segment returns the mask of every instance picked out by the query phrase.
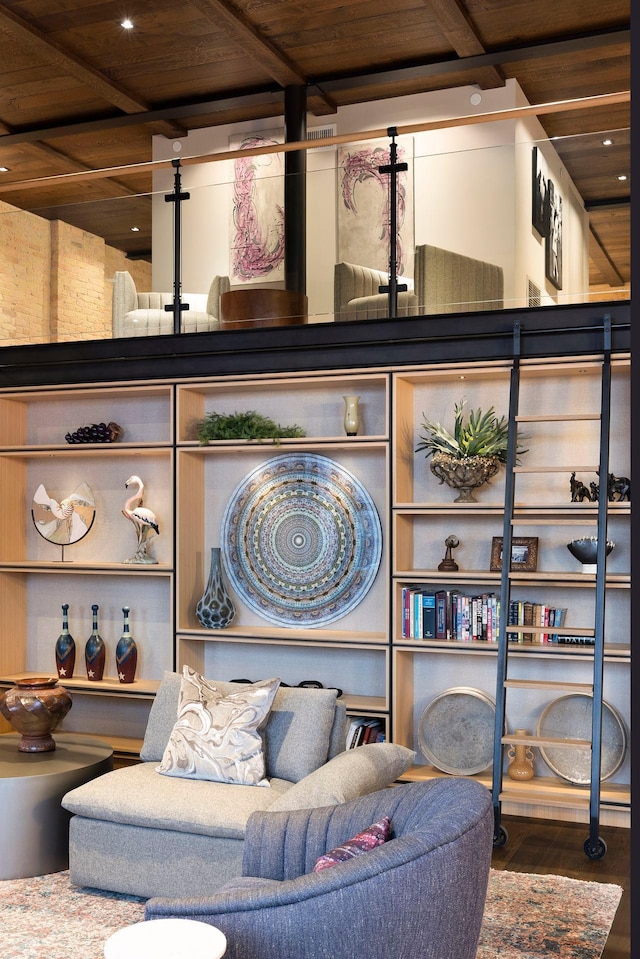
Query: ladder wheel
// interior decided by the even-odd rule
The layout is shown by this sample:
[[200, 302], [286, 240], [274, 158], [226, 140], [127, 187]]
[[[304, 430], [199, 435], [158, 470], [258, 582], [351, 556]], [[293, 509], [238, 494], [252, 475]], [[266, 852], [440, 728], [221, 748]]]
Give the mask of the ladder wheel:
[[508, 838], [508, 834], [506, 830], [503, 826], [499, 826], [493, 838], [493, 843], [494, 847], [501, 847], [506, 845]]
[[590, 838], [587, 839], [584, 844], [584, 851], [587, 857], [593, 860], [599, 860], [603, 859], [607, 851], [607, 846], [604, 840], [599, 837], [594, 847]]

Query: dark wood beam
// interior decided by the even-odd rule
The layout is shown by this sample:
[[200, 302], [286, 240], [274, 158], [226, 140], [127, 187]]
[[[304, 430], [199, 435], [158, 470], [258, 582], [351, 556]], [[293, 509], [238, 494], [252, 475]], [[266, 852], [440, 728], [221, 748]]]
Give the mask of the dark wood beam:
[[[438, 25], [458, 56], [463, 58], [480, 55], [486, 53], [484, 46], [462, 3], [458, 0], [423, 0], [426, 6], [436, 19]], [[479, 67], [476, 76], [476, 81], [482, 89], [487, 89], [503, 87], [505, 83], [505, 78], [498, 66], [489, 65]]]
[[[112, 104], [128, 114], [143, 113], [149, 111], [149, 104], [133, 97], [121, 86], [113, 82], [104, 74], [68, 50], [4, 5], [0, 7], [0, 31], [10, 38], [27, 45], [37, 57], [59, 69], [65, 74], [73, 77], [84, 86], [88, 87], [107, 102]], [[186, 131], [173, 122], [162, 121], [157, 123], [155, 132], [174, 137], [186, 135]]]
[[611, 287], [624, 286], [624, 282], [605, 250], [595, 230], [590, 226], [589, 256], [602, 275], [606, 283]]
[[[190, 5], [196, 8], [208, 20], [224, 33], [249, 56], [282, 87], [307, 85], [307, 79], [293, 62], [272, 42], [263, 36], [248, 19], [230, 0], [190, 0]], [[337, 107], [331, 98], [321, 93], [315, 92], [313, 98], [313, 103], [308, 103], [309, 110], [318, 115], [336, 114]]]

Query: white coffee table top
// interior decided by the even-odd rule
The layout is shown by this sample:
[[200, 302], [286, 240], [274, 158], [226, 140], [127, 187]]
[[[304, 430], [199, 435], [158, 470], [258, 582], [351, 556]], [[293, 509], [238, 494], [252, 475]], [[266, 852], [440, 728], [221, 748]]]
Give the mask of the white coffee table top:
[[226, 951], [226, 938], [220, 930], [207, 923], [188, 919], [166, 918], [140, 922], [117, 931], [106, 942], [104, 948], [105, 959], [201, 959], [220, 959]]

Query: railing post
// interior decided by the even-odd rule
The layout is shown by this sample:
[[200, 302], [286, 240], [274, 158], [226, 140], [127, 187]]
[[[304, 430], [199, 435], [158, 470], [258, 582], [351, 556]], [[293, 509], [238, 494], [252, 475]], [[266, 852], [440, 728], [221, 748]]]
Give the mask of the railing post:
[[172, 193], [165, 195], [165, 202], [174, 202], [174, 262], [173, 303], [164, 307], [165, 311], [173, 313], [174, 323], [174, 334], [179, 334], [181, 330], [181, 311], [188, 310], [189, 304], [181, 304], [181, 202], [190, 198], [190, 193], [181, 191], [180, 158], [175, 158], [171, 162], [175, 169], [174, 180], [174, 189]]

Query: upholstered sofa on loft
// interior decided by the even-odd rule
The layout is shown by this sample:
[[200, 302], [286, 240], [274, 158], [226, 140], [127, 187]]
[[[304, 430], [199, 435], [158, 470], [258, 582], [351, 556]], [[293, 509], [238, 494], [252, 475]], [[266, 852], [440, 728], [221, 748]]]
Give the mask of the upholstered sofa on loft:
[[[427, 244], [415, 246], [414, 280], [408, 282], [409, 289], [398, 293], [398, 317], [407, 316], [503, 309], [504, 300], [504, 279], [502, 267]], [[334, 268], [334, 320], [348, 321], [384, 318], [388, 316], [388, 294], [378, 292], [379, 286], [388, 284], [389, 274], [365, 266], [342, 262]], [[398, 283], [406, 281], [399, 276]]]
[[[71, 814], [69, 844], [70, 878], [74, 884], [142, 896], [193, 896], [213, 893], [226, 882], [241, 875], [245, 833], [249, 816], [257, 810], [288, 810], [335, 805], [388, 786], [406, 771], [416, 754], [403, 746], [381, 742], [346, 750], [346, 710], [335, 689], [278, 688], [261, 735], [264, 742], [264, 783], [248, 784], [188, 777], [189, 758], [182, 752], [172, 774], [160, 774], [177, 722], [179, 705], [184, 705], [185, 686], [190, 676], [166, 672], [151, 709], [141, 752], [141, 763], [115, 770], [67, 793], [61, 803]], [[254, 687], [239, 683], [214, 681], [215, 692], [242, 716], [254, 710], [250, 700]], [[206, 752], [206, 746], [195, 759], [197, 763]], [[190, 671], [200, 684], [203, 678]], [[207, 720], [195, 720], [202, 728]]]
[[[164, 308], [173, 304], [173, 293], [163, 292], [139, 292], [129, 271], [116, 271], [114, 277], [112, 308], [112, 334], [114, 338], [150, 335], [170, 334], [174, 332], [173, 312]], [[181, 331], [185, 333], [213, 331], [219, 329], [220, 313], [220, 296], [231, 288], [229, 277], [215, 275], [207, 294], [182, 294], [182, 302], [190, 307], [181, 313]]]

